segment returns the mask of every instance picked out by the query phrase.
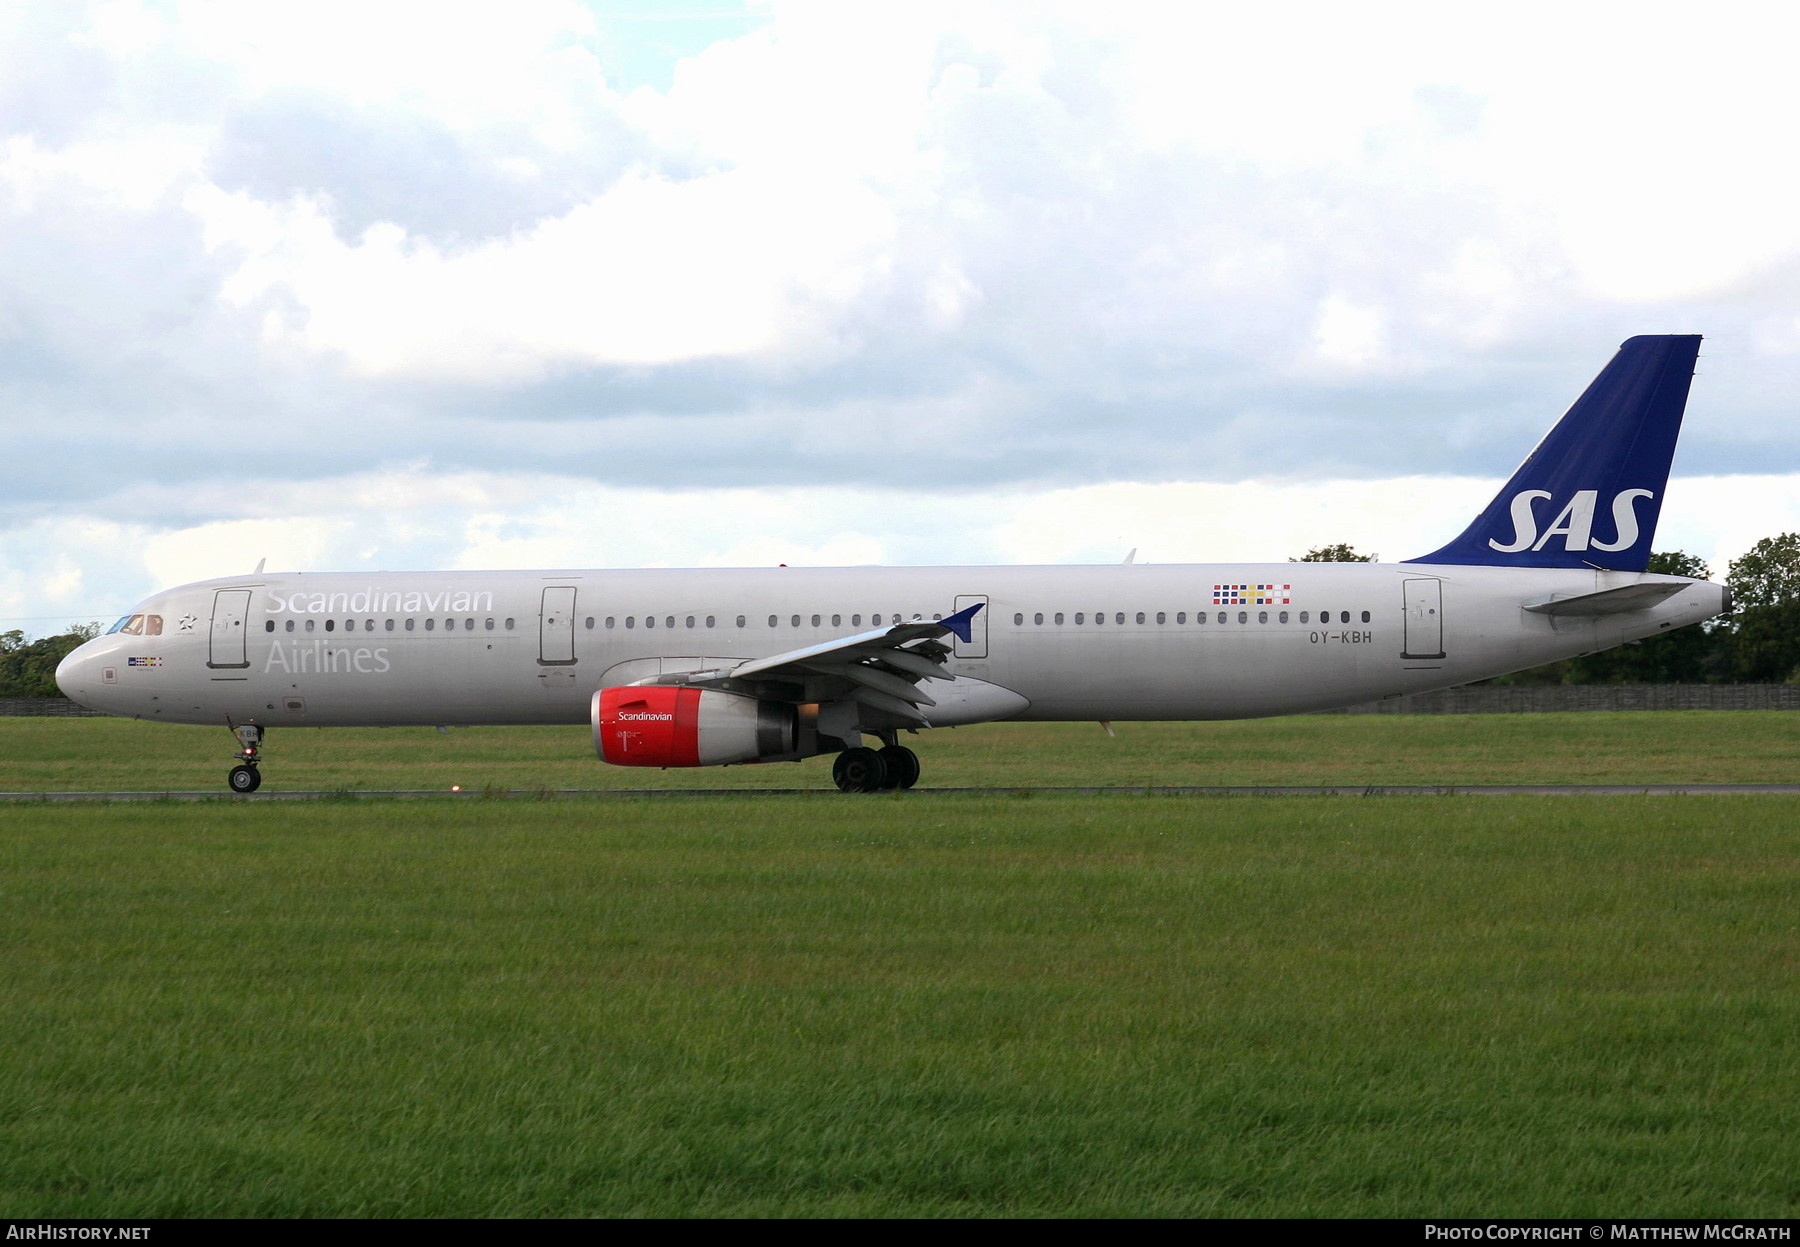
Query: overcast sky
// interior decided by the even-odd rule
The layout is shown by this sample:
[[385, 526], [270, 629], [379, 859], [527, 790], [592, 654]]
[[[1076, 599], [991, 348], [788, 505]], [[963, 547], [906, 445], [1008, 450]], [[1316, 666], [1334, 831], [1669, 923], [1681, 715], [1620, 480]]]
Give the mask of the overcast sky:
[[0, 27], [0, 626], [50, 633], [179, 581], [270, 569], [1119, 561], [1281, 559], [1336, 540], [1397, 560], [1436, 548], [1459, 530], [1624, 339], [1639, 332], [1707, 335], [1658, 543], [1724, 564], [1759, 537], [1800, 527], [1800, 175], [1798, 24], [1786, 6], [1212, 4], [569, 2], [146, 3], [6, 0]]

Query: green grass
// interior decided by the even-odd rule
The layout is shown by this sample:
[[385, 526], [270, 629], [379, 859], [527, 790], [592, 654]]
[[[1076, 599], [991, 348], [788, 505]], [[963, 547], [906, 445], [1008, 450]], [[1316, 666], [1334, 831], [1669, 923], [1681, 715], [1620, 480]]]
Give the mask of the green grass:
[[[908, 739], [923, 757], [925, 786], [1124, 785], [1800, 782], [1800, 716], [1777, 712], [1696, 711], [1464, 716], [1313, 716], [1218, 723], [1123, 723], [1113, 739], [1092, 724], [1000, 724], [923, 733]], [[667, 771], [610, 767], [597, 760], [586, 728], [461, 728], [444, 735], [429, 729], [279, 729], [270, 733], [263, 770], [266, 790], [513, 789], [831, 787], [829, 757], [801, 763]], [[234, 741], [223, 728], [193, 728], [119, 719], [0, 718], [0, 791], [222, 791]]]
[[[1800, 1213], [1798, 803], [1787, 798], [1261, 799], [913, 797], [894, 800], [803, 796], [682, 802], [545, 800], [0, 807], [0, 1203], [12, 1216], [633, 1215], [1795, 1216]], [[1569, 716], [1599, 733], [1625, 716]]]

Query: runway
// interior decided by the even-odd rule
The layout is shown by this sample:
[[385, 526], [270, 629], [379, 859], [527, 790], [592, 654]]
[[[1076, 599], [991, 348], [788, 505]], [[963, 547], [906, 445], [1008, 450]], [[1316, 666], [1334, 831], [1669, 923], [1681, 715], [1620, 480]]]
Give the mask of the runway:
[[1243, 797], [1330, 797], [1679, 796], [1766, 795], [1800, 796], [1800, 784], [1690, 784], [1616, 785], [1149, 786], [925, 788], [874, 794], [844, 794], [833, 788], [717, 789], [332, 790], [278, 791], [237, 794], [226, 791], [182, 791], [0, 793], [0, 802], [265, 802], [337, 800], [412, 800], [685, 799], [799, 796], [851, 800], [992, 796]]

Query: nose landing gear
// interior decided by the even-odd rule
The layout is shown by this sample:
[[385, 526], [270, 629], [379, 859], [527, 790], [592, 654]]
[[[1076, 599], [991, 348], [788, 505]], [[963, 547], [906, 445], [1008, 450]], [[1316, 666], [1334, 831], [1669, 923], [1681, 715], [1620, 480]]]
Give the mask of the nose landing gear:
[[261, 759], [261, 745], [265, 730], [259, 725], [233, 725], [233, 731], [241, 747], [233, 756], [241, 759], [240, 764], [232, 768], [228, 776], [228, 785], [234, 792], [247, 794], [256, 791], [262, 782], [258, 767]]

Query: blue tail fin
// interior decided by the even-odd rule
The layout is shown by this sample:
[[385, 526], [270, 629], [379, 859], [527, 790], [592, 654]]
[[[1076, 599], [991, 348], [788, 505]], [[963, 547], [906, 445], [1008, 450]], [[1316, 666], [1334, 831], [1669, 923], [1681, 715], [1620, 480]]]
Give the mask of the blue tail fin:
[[1645, 570], [1701, 340], [1699, 335], [1647, 335], [1630, 338], [1469, 528], [1442, 549], [1409, 561], [1419, 563], [1563, 568], [1596, 567], [1611, 570]]

